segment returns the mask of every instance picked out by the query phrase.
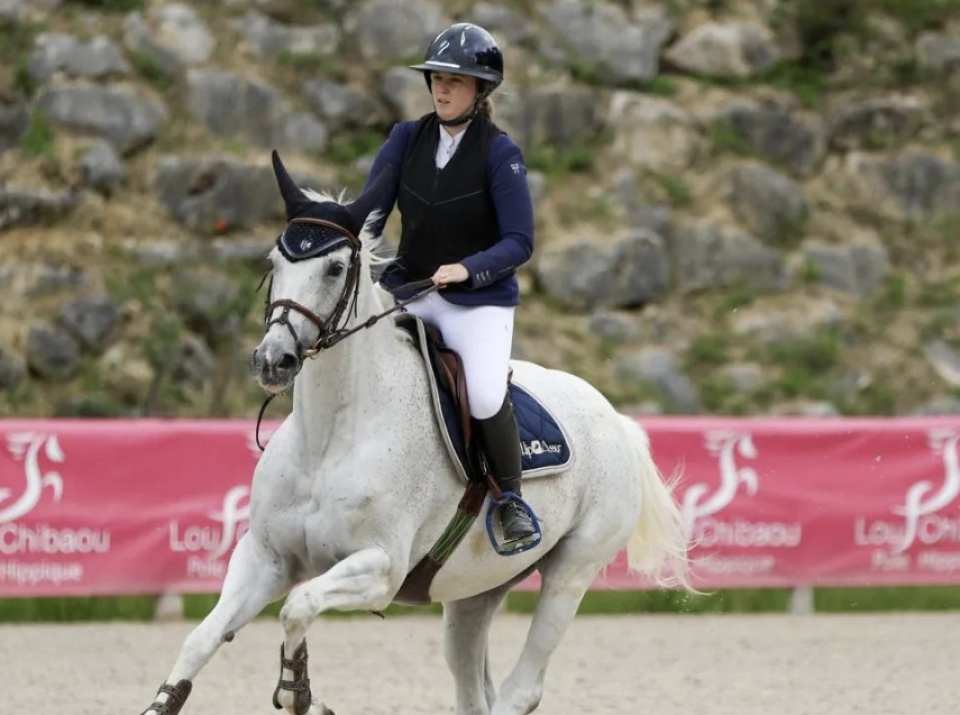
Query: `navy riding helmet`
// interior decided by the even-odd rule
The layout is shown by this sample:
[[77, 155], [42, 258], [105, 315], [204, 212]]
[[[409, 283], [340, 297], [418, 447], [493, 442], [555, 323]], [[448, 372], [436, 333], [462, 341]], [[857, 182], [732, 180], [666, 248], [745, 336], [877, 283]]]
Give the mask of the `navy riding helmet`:
[[457, 23], [439, 33], [428, 46], [422, 63], [410, 67], [423, 73], [429, 89], [431, 72], [445, 72], [472, 76], [480, 80], [480, 89], [475, 106], [471, 112], [461, 117], [441, 123], [446, 124], [461, 124], [474, 118], [483, 100], [502, 83], [504, 76], [503, 55], [496, 41], [488, 31], [473, 23]]

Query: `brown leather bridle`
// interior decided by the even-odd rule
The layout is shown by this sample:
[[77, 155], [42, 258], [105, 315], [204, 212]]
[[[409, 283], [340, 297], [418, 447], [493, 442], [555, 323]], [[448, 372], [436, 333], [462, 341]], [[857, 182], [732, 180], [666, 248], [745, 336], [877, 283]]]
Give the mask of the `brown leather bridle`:
[[[298, 302], [288, 299], [270, 300], [272, 292], [272, 277], [266, 294], [264, 323], [266, 331], [274, 324], [284, 325], [289, 331], [297, 346], [300, 360], [316, 356], [322, 350], [331, 347], [352, 332], [338, 326], [347, 311], [348, 304], [352, 303], [351, 309], [356, 314], [359, 285], [361, 242], [353, 233], [337, 223], [323, 219], [305, 217], [291, 219], [288, 224], [305, 223], [318, 225], [330, 228], [345, 236], [349, 241], [351, 254], [347, 270], [347, 277], [339, 299], [329, 318], [325, 320]], [[303, 347], [295, 329], [288, 319], [291, 311], [299, 313], [316, 326], [319, 332], [316, 340], [310, 348]], [[277, 318], [270, 318], [278, 307], [283, 309]]]

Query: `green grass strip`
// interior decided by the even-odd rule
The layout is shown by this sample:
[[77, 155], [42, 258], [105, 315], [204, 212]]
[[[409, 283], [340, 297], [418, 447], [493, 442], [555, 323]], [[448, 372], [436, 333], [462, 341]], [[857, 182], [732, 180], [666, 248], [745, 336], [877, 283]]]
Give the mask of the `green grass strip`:
[[[789, 609], [790, 589], [724, 589], [701, 596], [693, 596], [675, 590], [623, 591], [592, 591], [585, 596], [579, 610], [579, 614], [632, 614], [655, 613], [687, 614], [710, 613], [784, 613]], [[157, 598], [153, 596], [127, 596], [121, 597], [0, 599], [0, 623], [130, 621], [147, 621], [152, 619]], [[815, 588], [814, 601], [817, 612], [838, 613], [960, 610], [960, 586], [931, 586], [923, 587], [849, 588]], [[218, 600], [217, 594], [185, 596], [184, 615], [189, 620], [199, 620], [210, 612]], [[507, 611], [515, 613], [532, 613], [538, 600], [538, 593], [514, 591], [507, 598]], [[384, 613], [388, 615], [441, 613], [440, 605], [436, 604], [428, 607], [392, 606]], [[277, 617], [283, 602], [278, 601], [264, 609], [260, 616]], [[323, 616], [336, 617], [343, 614], [331, 613]]]

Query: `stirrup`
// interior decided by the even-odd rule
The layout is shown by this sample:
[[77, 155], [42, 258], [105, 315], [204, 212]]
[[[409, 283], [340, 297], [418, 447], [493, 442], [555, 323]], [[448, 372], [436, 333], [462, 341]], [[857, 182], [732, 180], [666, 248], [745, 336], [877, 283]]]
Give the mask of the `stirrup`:
[[[486, 517], [486, 526], [489, 539], [496, 553], [505, 556], [515, 555], [532, 549], [539, 545], [542, 539], [542, 532], [539, 520], [530, 506], [520, 496], [513, 492], [503, 492], [499, 499], [494, 498], [488, 507]], [[510, 502], [514, 502], [524, 510], [530, 518], [535, 530], [534, 534], [524, 540], [513, 542], [514, 545], [498, 542], [494, 530], [494, 516], [501, 507]]]

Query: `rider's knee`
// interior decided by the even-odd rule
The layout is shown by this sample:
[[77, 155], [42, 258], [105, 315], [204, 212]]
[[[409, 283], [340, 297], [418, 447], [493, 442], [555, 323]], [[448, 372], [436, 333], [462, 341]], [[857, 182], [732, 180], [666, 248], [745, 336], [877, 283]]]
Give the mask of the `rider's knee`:
[[476, 419], [487, 419], [497, 414], [503, 405], [505, 397], [505, 388], [499, 386], [493, 389], [484, 389], [469, 393], [471, 415]]

